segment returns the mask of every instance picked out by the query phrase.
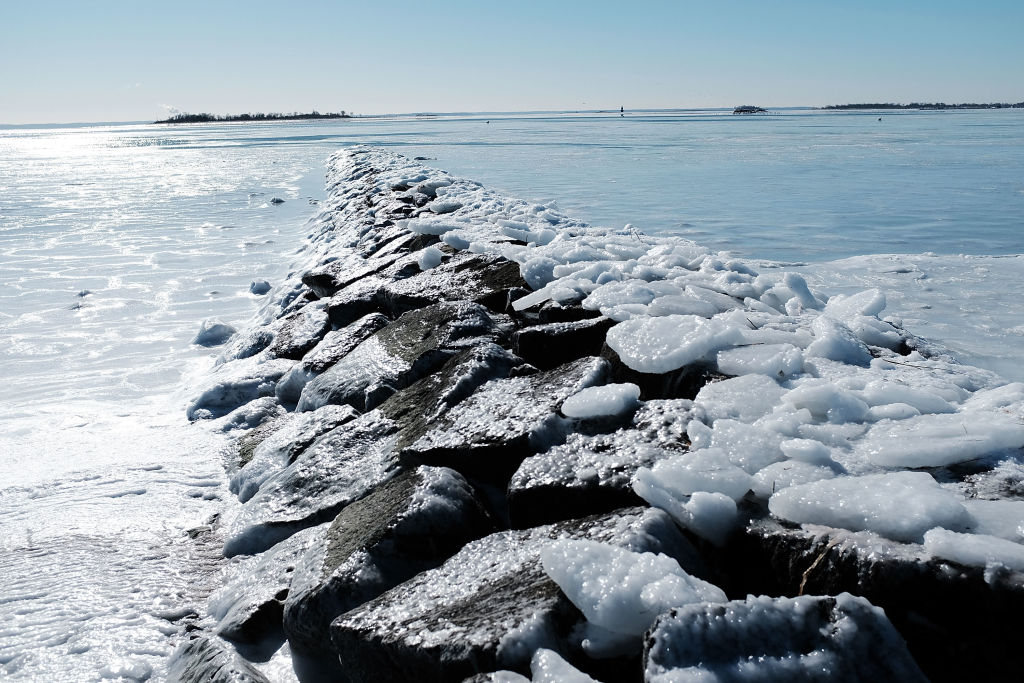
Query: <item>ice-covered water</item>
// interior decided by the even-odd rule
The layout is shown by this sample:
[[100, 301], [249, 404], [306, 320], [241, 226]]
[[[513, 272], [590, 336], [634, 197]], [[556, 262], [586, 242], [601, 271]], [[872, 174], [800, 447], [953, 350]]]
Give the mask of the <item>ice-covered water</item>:
[[763, 260], [762, 273], [775, 262], [795, 263], [816, 289], [843, 294], [879, 285], [889, 296], [888, 313], [901, 316], [909, 330], [947, 344], [971, 362], [1024, 380], [1024, 287], [1020, 215], [1024, 217], [1024, 111], [859, 114], [801, 111], [742, 118], [719, 112], [467, 116], [248, 125], [124, 126], [0, 130], [0, 346], [5, 388], [0, 403], [0, 671], [29, 679], [159, 678], [182, 605], [199, 605], [217, 568], [216, 547], [194, 530], [218, 510], [225, 492], [218, 454], [224, 438], [185, 424], [180, 387], [211, 364], [211, 351], [188, 345], [203, 319], [214, 317], [239, 326], [257, 311], [261, 297], [249, 293], [250, 280], [281, 281], [322, 194], [323, 159], [340, 145], [378, 143], [515, 195], [557, 202], [564, 212], [598, 225], [633, 224], [639, 231], [681, 234], [708, 246]]

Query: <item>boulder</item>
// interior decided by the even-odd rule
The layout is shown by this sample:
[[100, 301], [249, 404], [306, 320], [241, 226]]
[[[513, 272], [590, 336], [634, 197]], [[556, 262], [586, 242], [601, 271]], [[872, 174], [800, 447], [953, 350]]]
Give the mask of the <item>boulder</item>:
[[230, 528], [224, 550], [226, 556], [261, 552], [301, 529], [331, 520], [347, 505], [365, 496], [378, 485], [398, 474], [400, 470], [394, 444], [397, 437], [398, 425], [374, 410], [326, 433], [298, 455], [294, 462], [264, 481], [256, 494], [242, 506]]
[[342, 510], [326, 532], [326, 538], [306, 553], [292, 579], [284, 614], [284, 626], [292, 650], [316, 654], [333, 652], [328, 626], [339, 615], [368, 601], [422, 571], [435, 567], [457, 551], [463, 544], [493, 531], [493, 525], [473, 490], [459, 474], [449, 469], [421, 467], [402, 474], [379, 487], [366, 497]]
[[498, 380], [487, 383], [468, 398], [437, 419], [432, 429], [402, 451], [403, 460], [448, 466], [460, 471], [491, 480], [504, 481], [527, 455], [562, 441], [566, 436], [568, 421], [556, 412], [563, 401], [583, 388], [605, 383], [608, 373], [607, 363], [599, 358], [589, 357], [534, 375]]
[[309, 350], [316, 346], [331, 327], [327, 312], [327, 301], [313, 301], [277, 322], [277, 332], [273, 343], [269, 348], [269, 353], [277, 357], [297, 360], [302, 358]]
[[299, 411], [312, 410], [330, 403], [351, 405], [361, 411], [371, 410], [397, 390], [434, 371], [459, 350], [480, 342], [494, 334], [495, 325], [481, 305], [464, 302], [453, 302], [434, 305], [405, 314], [364, 341], [328, 370], [311, 381], [303, 388], [297, 407]]
[[341, 329], [328, 332], [318, 344], [305, 354], [300, 364], [287, 373], [277, 384], [276, 395], [284, 404], [297, 405], [303, 389], [313, 378], [322, 373], [335, 364], [371, 335], [384, 327], [391, 321], [380, 313], [371, 313]]
[[167, 680], [183, 683], [270, 683], [267, 678], [238, 654], [230, 644], [220, 638], [200, 632], [196, 632], [170, 656], [167, 673]]
[[615, 324], [611, 319], [600, 317], [576, 321], [556, 322], [523, 328], [513, 334], [511, 340], [513, 351], [528, 362], [541, 369], [549, 369], [584, 356], [599, 355], [604, 344], [606, 332]]
[[237, 334], [230, 339], [217, 359], [218, 365], [229, 361], [252, 357], [266, 349], [274, 341], [274, 331], [268, 326], [260, 326], [248, 329]]
[[670, 518], [659, 510], [637, 508], [523, 531], [502, 531], [470, 543], [438, 568], [421, 573], [371, 601], [338, 617], [331, 626], [332, 639], [343, 667], [351, 680], [457, 681], [474, 674], [506, 669], [527, 674], [534, 651], [544, 646], [579, 660], [578, 630], [584, 619], [540, 566], [540, 551], [557, 538], [590, 539], [642, 552], [684, 553], [690, 548]]
[[246, 558], [228, 568], [222, 587], [209, 597], [208, 612], [217, 622], [215, 632], [222, 637], [237, 641], [255, 643], [281, 629], [284, 600], [288, 594], [294, 572], [299, 561], [311, 547], [321, 545], [328, 525], [324, 524], [297, 533], [257, 556]]
[[376, 275], [394, 265], [405, 253], [389, 253], [376, 258], [366, 258], [356, 252], [348, 252], [338, 256], [332, 261], [309, 271], [302, 275], [301, 281], [320, 297], [330, 297], [351, 284], [366, 277]]
[[205, 347], [209, 347], [221, 345], [230, 339], [237, 331], [233, 326], [211, 319], [203, 321], [198, 332], [191, 341], [192, 344]]
[[241, 468], [231, 478], [229, 487], [232, 492], [238, 495], [241, 502], [245, 502], [253, 496], [264, 481], [287, 466], [318, 437], [345, 423], [357, 418], [359, 413], [349, 406], [337, 406], [329, 405], [308, 413], [290, 413], [249, 433], [239, 441]]
[[699, 603], [673, 609], [658, 618], [648, 633], [644, 645], [644, 680], [653, 683], [684, 680], [731, 680], [920, 681], [927, 680], [910, 655], [901, 637], [882, 611], [862, 598], [843, 593], [835, 597], [805, 597], [789, 598], [751, 597], [726, 603]]
[[522, 290], [517, 297], [527, 293], [527, 285], [520, 275], [518, 264], [498, 256], [459, 252], [440, 265], [412, 276], [386, 284], [381, 293], [384, 306], [393, 315], [445, 301], [471, 301], [479, 303], [496, 312], [503, 312], [508, 308], [509, 292]]
[[641, 389], [642, 400], [663, 399], [693, 399], [703, 386], [711, 382], [727, 377], [717, 371], [712, 364], [690, 364], [665, 373], [647, 373], [634, 370], [624, 363], [619, 356], [612, 348], [605, 344], [600, 355], [610, 363], [612, 381], [637, 384]]

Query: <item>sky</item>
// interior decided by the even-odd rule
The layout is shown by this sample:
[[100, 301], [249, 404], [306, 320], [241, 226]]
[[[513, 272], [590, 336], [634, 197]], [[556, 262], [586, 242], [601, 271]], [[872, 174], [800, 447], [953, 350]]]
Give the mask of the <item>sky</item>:
[[854, 102], [1024, 102], [1024, 2], [1013, 0], [706, 1], [446, 0], [435, 2], [396, 0], [275, 1], [179, 0], [156, 2], [0, 0], [0, 124], [151, 120], [179, 112], [239, 113], [343, 110], [360, 114], [427, 112], [733, 107], [744, 103], [765, 106], [817, 106]]

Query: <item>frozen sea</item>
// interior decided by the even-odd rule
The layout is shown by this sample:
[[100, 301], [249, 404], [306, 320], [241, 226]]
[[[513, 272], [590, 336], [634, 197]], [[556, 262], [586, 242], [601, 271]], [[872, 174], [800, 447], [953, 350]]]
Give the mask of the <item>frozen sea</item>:
[[678, 235], [756, 262], [756, 268], [797, 270], [825, 293], [849, 292], [877, 286], [889, 293], [888, 313], [902, 317], [908, 329], [948, 347], [964, 361], [1024, 381], [1024, 110], [849, 113], [793, 109], [754, 117], [711, 111], [423, 116], [308, 123], [214, 124], [183, 126], [125, 125], [0, 129], [0, 346], [5, 390], [0, 397], [0, 672], [24, 680], [160, 679], [183, 614], [201, 606], [220, 569], [216, 543], [204, 543], [203, 527], [227, 499], [220, 458], [225, 437], [186, 423], [183, 408], [189, 382], [212, 365], [212, 352], [189, 344], [203, 319], [216, 318], [241, 327], [258, 311], [262, 299], [248, 292], [252, 279], [282, 280], [300, 249], [323, 189], [324, 159], [338, 147], [354, 144], [382, 145], [513, 195], [550, 204], [591, 224]]

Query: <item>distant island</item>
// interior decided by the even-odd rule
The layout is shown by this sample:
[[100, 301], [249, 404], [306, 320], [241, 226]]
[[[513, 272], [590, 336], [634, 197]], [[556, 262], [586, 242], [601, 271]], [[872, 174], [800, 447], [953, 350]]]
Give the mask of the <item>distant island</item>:
[[749, 105], [743, 105], [734, 107], [733, 114], [746, 114], [763, 113], [767, 113], [766, 109], [757, 106]]
[[291, 113], [287, 114], [275, 113], [263, 113], [232, 115], [217, 115], [206, 113], [193, 114], [187, 113], [181, 113], [162, 120], [154, 121], [155, 124], [202, 123], [211, 122], [234, 122], [273, 121], [313, 120], [326, 119], [342, 119], [349, 118], [353, 116], [343, 110], [337, 113], [320, 113], [316, 111], [309, 113]]
[[971, 103], [949, 104], [941, 103], [912, 103], [908, 104], [886, 103], [868, 103], [833, 105], [821, 107], [825, 110], [937, 110], [962, 109], [991, 109], [1024, 108], [1024, 102], [1012, 103]]

